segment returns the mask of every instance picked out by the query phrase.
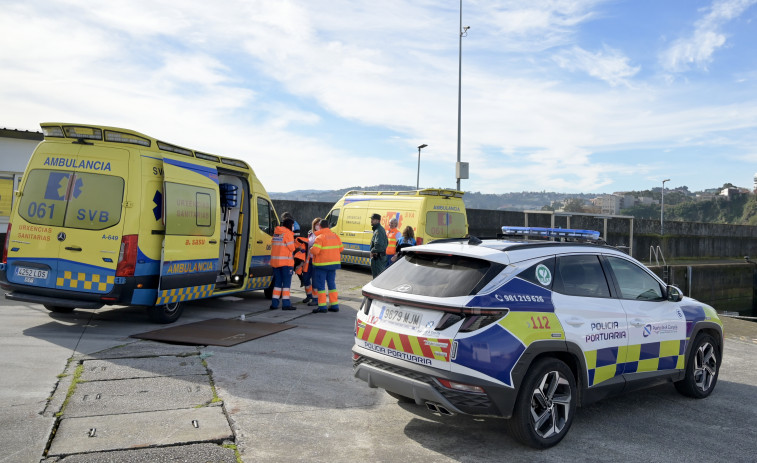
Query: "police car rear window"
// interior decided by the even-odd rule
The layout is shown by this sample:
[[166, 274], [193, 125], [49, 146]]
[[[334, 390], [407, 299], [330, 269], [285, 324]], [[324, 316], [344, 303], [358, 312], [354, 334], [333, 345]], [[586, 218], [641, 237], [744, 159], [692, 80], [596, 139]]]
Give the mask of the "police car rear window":
[[80, 229], [101, 230], [117, 224], [120, 220], [123, 200], [124, 180], [120, 177], [91, 173], [36, 169], [29, 172], [19, 206], [19, 214], [30, 223], [38, 225], [61, 226]]
[[418, 253], [412, 253], [397, 262], [371, 282], [379, 288], [417, 295], [436, 297], [452, 297], [469, 295], [479, 286], [479, 282], [486, 277], [492, 263], [488, 261], [461, 256]]

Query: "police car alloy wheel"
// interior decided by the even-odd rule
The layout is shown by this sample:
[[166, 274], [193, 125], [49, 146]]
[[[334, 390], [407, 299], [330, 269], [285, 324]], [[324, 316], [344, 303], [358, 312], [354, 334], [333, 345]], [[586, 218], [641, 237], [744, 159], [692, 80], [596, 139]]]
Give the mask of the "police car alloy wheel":
[[719, 371], [718, 360], [720, 356], [714, 340], [710, 335], [703, 333], [697, 336], [694, 342], [691, 355], [688, 362], [684, 379], [674, 384], [678, 391], [685, 396], [696, 398], [705, 398], [711, 394], [716, 384]]
[[526, 445], [537, 448], [547, 448], [555, 445], [560, 442], [567, 433], [571, 425], [576, 407], [576, 384], [573, 374], [566, 364], [559, 360], [552, 358], [544, 358], [537, 361], [530, 369], [522, 384], [521, 388], [512, 418], [508, 422], [508, 427], [511, 435], [520, 442]]

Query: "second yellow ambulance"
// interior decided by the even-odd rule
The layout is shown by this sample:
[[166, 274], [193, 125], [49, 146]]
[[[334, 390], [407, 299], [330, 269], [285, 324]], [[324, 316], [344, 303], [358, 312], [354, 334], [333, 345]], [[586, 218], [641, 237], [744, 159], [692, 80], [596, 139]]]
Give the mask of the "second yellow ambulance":
[[467, 218], [462, 191], [443, 189], [421, 189], [405, 191], [351, 191], [345, 194], [332, 208], [327, 217], [332, 230], [339, 235], [343, 243], [342, 262], [351, 264], [370, 265], [370, 241], [373, 233], [370, 218], [372, 214], [377, 213], [382, 216], [381, 225], [388, 230], [389, 219], [397, 218], [400, 233], [408, 226], [412, 226], [418, 245], [445, 238], [458, 238], [466, 236], [468, 232]]

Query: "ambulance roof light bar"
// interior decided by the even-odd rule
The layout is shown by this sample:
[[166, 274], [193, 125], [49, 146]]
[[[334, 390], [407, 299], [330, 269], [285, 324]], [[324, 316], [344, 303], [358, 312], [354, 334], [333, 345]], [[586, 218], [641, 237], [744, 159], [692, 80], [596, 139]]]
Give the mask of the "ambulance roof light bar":
[[589, 230], [556, 228], [529, 227], [507, 226], [502, 226], [502, 235], [507, 236], [537, 237], [547, 239], [554, 239], [558, 238], [567, 239], [573, 239], [593, 241], [600, 241], [600, 231]]

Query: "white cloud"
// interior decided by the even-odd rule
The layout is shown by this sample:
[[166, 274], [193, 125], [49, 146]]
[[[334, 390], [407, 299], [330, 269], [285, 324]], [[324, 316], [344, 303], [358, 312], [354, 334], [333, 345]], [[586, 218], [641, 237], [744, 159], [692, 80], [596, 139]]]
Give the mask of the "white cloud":
[[582, 71], [594, 77], [607, 82], [612, 86], [623, 85], [630, 86], [629, 79], [639, 72], [640, 66], [633, 67], [629, 65], [629, 58], [625, 56], [618, 50], [605, 46], [603, 51], [593, 53], [576, 46], [568, 50], [565, 50], [555, 55], [554, 59], [560, 67], [573, 71]]
[[670, 72], [684, 72], [694, 67], [706, 70], [708, 66], [712, 61], [714, 53], [726, 44], [728, 35], [722, 31], [724, 25], [737, 17], [757, 2], [757, 0], [715, 0], [705, 15], [694, 24], [694, 31], [690, 36], [677, 39], [662, 55], [661, 59], [663, 67]]

